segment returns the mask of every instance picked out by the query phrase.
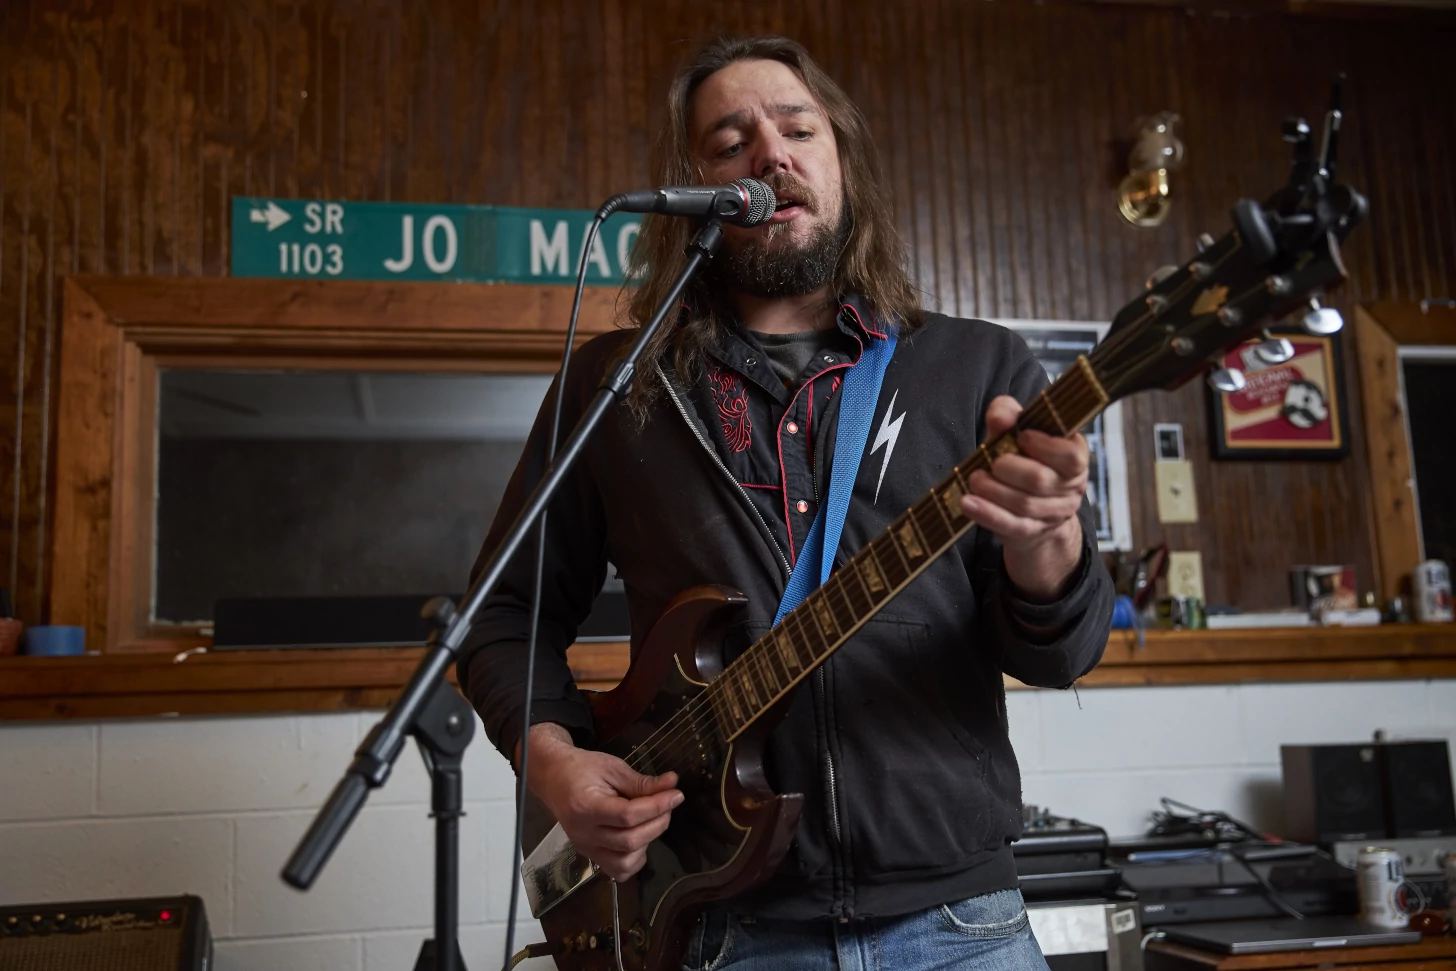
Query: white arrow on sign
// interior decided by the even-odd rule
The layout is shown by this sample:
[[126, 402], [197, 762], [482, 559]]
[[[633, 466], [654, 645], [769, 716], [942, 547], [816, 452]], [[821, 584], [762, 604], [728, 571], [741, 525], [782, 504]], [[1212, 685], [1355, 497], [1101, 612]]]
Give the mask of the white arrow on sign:
[[270, 199], [264, 209], [255, 208], [250, 210], [250, 223], [266, 223], [269, 233], [293, 218], [289, 214]]

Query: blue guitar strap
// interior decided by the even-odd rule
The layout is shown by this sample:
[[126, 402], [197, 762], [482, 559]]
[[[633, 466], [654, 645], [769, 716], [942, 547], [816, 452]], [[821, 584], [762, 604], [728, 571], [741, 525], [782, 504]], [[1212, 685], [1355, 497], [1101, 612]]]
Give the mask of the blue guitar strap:
[[846, 373], [841, 390], [833, 461], [828, 493], [800, 550], [774, 621], [775, 626], [816, 588], [826, 581], [832, 571], [848, 509], [853, 486], [865, 447], [885, 373], [897, 343], [896, 327], [888, 325], [886, 337], [873, 339], [860, 358]]

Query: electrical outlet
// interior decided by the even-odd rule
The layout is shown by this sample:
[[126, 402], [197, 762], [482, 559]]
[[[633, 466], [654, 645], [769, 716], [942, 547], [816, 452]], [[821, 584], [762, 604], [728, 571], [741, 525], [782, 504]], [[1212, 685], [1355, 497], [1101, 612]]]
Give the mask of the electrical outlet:
[[1194, 523], [1198, 521], [1197, 506], [1191, 462], [1184, 461], [1162, 461], [1154, 463], [1159, 522], [1167, 524]]
[[1204, 590], [1201, 556], [1200, 551], [1172, 551], [1169, 555], [1169, 562], [1167, 574], [1168, 592], [1170, 596], [1179, 596], [1194, 597], [1206, 601]]

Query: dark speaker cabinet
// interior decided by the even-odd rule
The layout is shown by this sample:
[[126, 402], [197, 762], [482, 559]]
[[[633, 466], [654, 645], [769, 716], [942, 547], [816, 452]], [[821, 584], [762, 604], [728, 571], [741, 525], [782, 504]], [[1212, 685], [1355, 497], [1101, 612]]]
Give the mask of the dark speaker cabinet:
[[1303, 842], [1327, 844], [1340, 841], [1456, 835], [1456, 810], [1447, 742], [1442, 740], [1353, 744], [1281, 746], [1287, 837]]
[[1399, 838], [1456, 835], [1456, 796], [1454, 798], [1448, 744], [1444, 741], [1389, 742], [1380, 746], [1385, 800], [1385, 812], [1390, 836]]
[[1387, 829], [1378, 746], [1372, 743], [1358, 745], [1281, 746], [1287, 837], [1301, 842], [1320, 843], [1386, 837]]

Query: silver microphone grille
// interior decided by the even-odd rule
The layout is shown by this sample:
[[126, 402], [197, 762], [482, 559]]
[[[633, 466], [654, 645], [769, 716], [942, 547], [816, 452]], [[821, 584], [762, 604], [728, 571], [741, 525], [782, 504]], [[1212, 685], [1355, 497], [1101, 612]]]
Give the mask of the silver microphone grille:
[[742, 216], [737, 220], [738, 224], [747, 227], [757, 226], [769, 222], [776, 210], [777, 204], [773, 190], [766, 182], [753, 178], [741, 178], [732, 183], [741, 187], [747, 195], [748, 204]]

